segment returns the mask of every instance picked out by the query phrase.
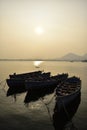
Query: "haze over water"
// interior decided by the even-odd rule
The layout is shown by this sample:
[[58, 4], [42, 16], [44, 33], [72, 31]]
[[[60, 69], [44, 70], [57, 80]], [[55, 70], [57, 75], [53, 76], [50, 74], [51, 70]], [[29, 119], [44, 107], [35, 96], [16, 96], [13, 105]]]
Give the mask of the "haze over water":
[[87, 31], [86, 33], [87, 27], [87, 0], [0, 0], [0, 59], [3, 58], [14, 58], [18, 59], [21, 58], [25, 59], [30, 58], [58, 58], [68, 53], [72, 52], [79, 55], [83, 55], [83, 54], [87, 53], [87, 35], [86, 37]]

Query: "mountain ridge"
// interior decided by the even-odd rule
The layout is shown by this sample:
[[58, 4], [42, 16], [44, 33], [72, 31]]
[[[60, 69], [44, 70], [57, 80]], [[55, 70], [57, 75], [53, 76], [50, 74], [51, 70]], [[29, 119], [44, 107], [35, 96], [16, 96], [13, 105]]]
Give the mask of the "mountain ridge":
[[67, 60], [72, 61], [76, 61], [83, 60], [87, 60], [87, 53], [83, 55], [82, 56], [74, 53], [69, 53], [59, 58], [61, 60], [65, 60], [69, 61]]

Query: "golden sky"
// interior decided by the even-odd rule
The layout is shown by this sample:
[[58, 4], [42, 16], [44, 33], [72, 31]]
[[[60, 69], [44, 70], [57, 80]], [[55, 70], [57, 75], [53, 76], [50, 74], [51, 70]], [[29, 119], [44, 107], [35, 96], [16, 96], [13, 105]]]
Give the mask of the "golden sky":
[[76, 53], [77, 54], [82, 55], [87, 52], [87, 0], [0, 0], [0, 58], [55, 58], [60, 57], [70, 52]]

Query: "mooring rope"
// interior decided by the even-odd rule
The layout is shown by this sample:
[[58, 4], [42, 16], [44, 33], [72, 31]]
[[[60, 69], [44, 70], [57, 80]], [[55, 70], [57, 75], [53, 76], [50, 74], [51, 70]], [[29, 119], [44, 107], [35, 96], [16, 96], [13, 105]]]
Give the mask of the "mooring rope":
[[50, 110], [48, 106], [53, 100], [53, 99], [56, 95], [56, 87], [54, 90], [54, 93], [52, 97], [48, 103], [45, 103], [43, 100], [43, 98], [40, 98], [41, 102], [43, 103], [46, 108], [51, 122], [53, 123], [53, 120], [51, 115]]
[[3, 85], [1, 84], [7, 80], [2, 80], [0, 83], [0, 85]]
[[54, 90], [54, 93], [51, 99], [46, 103], [44, 104], [49, 105], [51, 103], [56, 95], [56, 87]]
[[6, 80], [5, 79], [5, 83], [3, 87], [4, 89], [6, 85]]
[[52, 102], [54, 97], [55, 97], [55, 93], [50, 100], [50, 101], [44, 104], [48, 105]]
[[[6, 94], [5, 86], [6, 88], [6, 80], [2, 80], [0, 83], [0, 85], [3, 87], [1, 88]], [[3, 83], [4, 83], [4, 84], [3, 85]]]
[[45, 104], [42, 98], [40, 98], [41, 102], [43, 103], [47, 110], [49, 117], [52, 123], [52, 118], [50, 112], [50, 110], [46, 103]]

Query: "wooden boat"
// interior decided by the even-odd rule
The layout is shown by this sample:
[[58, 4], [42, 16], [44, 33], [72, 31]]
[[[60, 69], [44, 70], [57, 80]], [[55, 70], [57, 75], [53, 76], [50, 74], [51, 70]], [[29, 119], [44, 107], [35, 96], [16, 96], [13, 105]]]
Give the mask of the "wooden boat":
[[55, 106], [53, 116], [53, 125], [55, 129], [56, 130], [76, 130], [75, 126], [72, 121], [73, 118], [77, 111], [81, 101], [81, 93], [79, 93], [75, 99], [73, 101], [69, 102], [67, 106], [61, 108], [60, 112], [59, 110], [57, 101], [55, 104]]
[[59, 106], [59, 110], [63, 107], [65, 107], [71, 102], [80, 94], [81, 88], [81, 82], [80, 78], [74, 76], [69, 78], [63, 83], [65, 84], [62, 84], [58, 86], [57, 85], [56, 93], [57, 97], [56, 97], [58, 108]]
[[56, 76], [51, 76], [51, 78], [44, 80], [30, 81], [26, 81], [26, 88], [28, 91], [25, 97], [24, 102], [26, 104], [31, 102], [34, 101], [38, 100], [40, 98], [53, 93], [58, 84], [64, 83], [68, 76], [68, 74], [66, 74], [62, 73], [64, 74], [54, 75]]
[[33, 101], [35, 101], [42, 97], [42, 98], [47, 95], [52, 94], [57, 86], [57, 85], [62, 83], [65, 82], [66, 78], [67, 80], [68, 74], [63, 74], [65, 73], [57, 75], [51, 77], [51, 78], [47, 80], [48, 79], [44, 80], [34, 81], [29, 82], [31, 81], [26, 81], [26, 88], [28, 92], [27, 93], [25, 97], [24, 102], [25, 104], [29, 103]]
[[68, 75], [69, 74], [66, 74], [62, 73], [64, 74], [59, 74], [55, 76], [47, 77], [41, 78], [37, 78], [37, 81], [36, 79], [30, 80], [26, 80], [25, 83], [26, 90], [33, 89], [40, 89], [41, 87], [41, 89], [46, 87], [47, 89], [48, 86], [53, 87], [51, 86], [56, 86], [62, 82], [63, 82], [67, 79]]
[[49, 84], [50, 85], [54, 83], [54, 79], [55, 81], [61, 79], [59, 80], [63, 80], [63, 78], [66, 79], [68, 75], [69, 74], [59, 74], [55, 76], [51, 76], [51, 73], [49, 72], [36, 71], [34, 72], [19, 74], [17, 74], [9, 75], [9, 78], [7, 79], [6, 80], [8, 86], [11, 87], [17, 87], [21, 86], [19, 87], [25, 86], [25, 82], [26, 83], [28, 84], [28, 82], [30, 87], [30, 83], [32, 87], [35, 83], [36, 86], [36, 82], [39, 86], [42, 85], [44, 82], [44, 85]]
[[45, 73], [41, 71], [34, 71], [34, 72], [19, 74], [15, 74], [9, 75], [9, 78], [7, 79], [6, 80], [8, 86], [13, 88], [14, 87], [25, 87], [25, 82], [27, 79], [31, 81], [33, 79], [37, 79], [46, 77], [46, 78], [50, 76], [50, 72], [47, 72]]
[[31, 81], [29, 80], [25, 81], [25, 84], [26, 90], [33, 89], [38, 89], [50, 86], [50, 87], [53, 86], [57, 86], [58, 83], [57, 80], [48, 79], [50, 80], [47, 80], [43, 81], [45, 80], [37, 81], [39, 80], [35, 81]]
[[24, 78], [25, 79], [31, 76], [34, 77], [32, 76], [36, 76], [42, 74], [42, 71], [36, 71], [32, 72], [26, 73], [17, 74], [15, 73], [8, 76], [11, 78]]
[[50, 75], [50, 72], [46, 72], [46, 74], [44, 71], [44, 73], [36, 75], [37, 76], [33, 75], [35, 76], [30, 76], [27, 78], [23, 78], [23, 77], [21, 78], [17, 77], [19, 78], [15, 77], [17, 78], [12, 78], [12, 77], [6, 80], [7, 82], [7, 84], [9, 87], [10, 88], [7, 94], [7, 95], [11, 95], [9, 94], [8, 94], [11, 89], [12, 94], [14, 92], [18, 92], [18, 94], [20, 89], [20, 92], [24, 92], [29, 90], [30, 89], [34, 89], [34, 90], [38, 89], [38, 90], [46, 88], [44, 89], [48, 89], [48, 87], [53, 87], [54, 89], [54, 85], [56, 88], [58, 84], [62, 82], [64, 82], [64, 80], [66, 80], [68, 76], [68, 74], [63, 74], [65, 73], [61, 74], [60, 74], [53, 76]]

